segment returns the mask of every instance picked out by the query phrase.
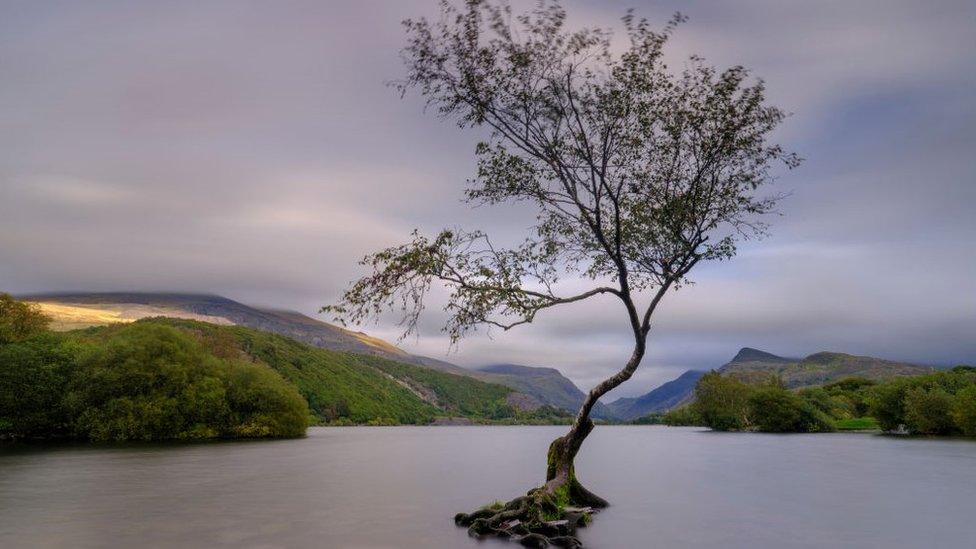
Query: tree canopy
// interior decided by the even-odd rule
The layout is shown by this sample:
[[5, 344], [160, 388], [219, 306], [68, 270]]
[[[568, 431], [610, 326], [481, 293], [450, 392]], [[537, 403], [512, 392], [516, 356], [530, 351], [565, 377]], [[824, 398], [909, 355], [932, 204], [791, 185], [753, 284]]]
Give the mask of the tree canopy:
[[[407, 75], [395, 84], [402, 93], [418, 91], [435, 111], [463, 127], [487, 129], [486, 138], [475, 147], [479, 167], [464, 196], [469, 203], [495, 205], [518, 202], [534, 205], [537, 221], [521, 245], [501, 248], [479, 230], [447, 229], [431, 237], [416, 233], [410, 242], [369, 255], [362, 261], [373, 272], [352, 285], [338, 305], [327, 307], [341, 320], [361, 321], [390, 307], [401, 310], [406, 333], [415, 330], [425, 297], [435, 280], [449, 287], [447, 332], [454, 341], [481, 325], [508, 328], [533, 321], [538, 311], [605, 293], [621, 298], [636, 336], [647, 333], [654, 308], [668, 290], [685, 282], [691, 269], [701, 261], [725, 259], [735, 254], [736, 240], [764, 233], [761, 215], [771, 212], [779, 195], [759, 193], [777, 165], [797, 166], [799, 159], [768, 139], [786, 113], [765, 103], [765, 85], [739, 66], [719, 71], [693, 56], [682, 71], [672, 71], [662, 60], [665, 43], [684, 18], [679, 13], [659, 31], [630, 13], [623, 19], [627, 47], [617, 54], [610, 30], [597, 28], [567, 29], [565, 10], [556, 2], [544, 2], [526, 15], [513, 15], [509, 6], [474, 0], [459, 8], [445, 2], [440, 20], [407, 20], [408, 43], [402, 52]], [[585, 292], [563, 295], [556, 290], [559, 279], [568, 275], [597, 281]], [[651, 289], [650, 302], [639, 311], [632, 293]]]
[[27, 302], [16, 300], [7, 293], [0, 293], [0, 344], [21, 341], [46, 330], [51, 319], [44, 315], [37, 305]]

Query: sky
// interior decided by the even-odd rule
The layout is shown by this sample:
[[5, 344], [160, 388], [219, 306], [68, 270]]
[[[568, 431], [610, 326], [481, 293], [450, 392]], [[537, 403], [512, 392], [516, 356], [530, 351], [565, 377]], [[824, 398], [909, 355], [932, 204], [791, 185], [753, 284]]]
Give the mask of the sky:
[[[523, 233], [533, 220], [525, 209], [471, 208], [461, 202], [466, 179], [474, 173], [475, 134], [425, 112], [418, 96], [401, 97], [386, 84], [404, 74], [398, 52], [404, 43], [401, 19], [436, 14], [435, 0], [385, 1], [0, 2], [0, 291], [23, 293], [59, 291], [181, 291], [215, 293], [250, 304], [295, 309], [316, 317], [362, 271], [356, 261], [368, 252], [405, 241], [414, 227], [429, 233], [448, 226], [482, 230], [507, 238]], [[657, 313], [648, 356], [633, 380], [613, 395], [635, 396], [689, 369], [718, 368], [745, 345], [792, 357], [828, 350], [936, 365], [976, 362], [976, 11], [973, 1], [675, 2], [567, 1], [571, 25], [617, 26], [628, 8], [662, 25], [678, 8], [690, 18], [669, 45], [668, 58], [677, 67], [693, 52], [719, 67], [742, 64], [767, 82], [769, 100], [792, 114], [775, 137], [806, 160], [801, 167], [778, 178], [775, 189], [789, 192], [767, 238], [744, 244], [734, 261], [701, 265], [693, 274], [694, 284], [669, 295]], [[402, 340], [401, 348], [468, 366], [504, 362], [557, 367], [585, 390], [623, 366], [633, 344], [620, 304], [607, 297], [543, 313], [527, 328], [470, 337], [450, 351], [435, 297], [418, 336]], [[392, 341], [399, 335], [392, 317], [362, 328]]]

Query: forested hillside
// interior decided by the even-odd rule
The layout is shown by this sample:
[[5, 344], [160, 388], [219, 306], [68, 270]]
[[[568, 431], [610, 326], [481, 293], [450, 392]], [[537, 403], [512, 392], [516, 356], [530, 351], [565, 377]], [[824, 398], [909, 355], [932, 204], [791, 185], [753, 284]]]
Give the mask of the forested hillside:
[[530, 412], [516, 407], [512, 388], [380, 357], [320, 349], [286, 337], [250, 328], [161, 317], [55, 333], [47, 329], [48, 320], [36, 307], [7, 298], [7, 316], [20, 315], [0, 328], [0, 437], [64, 437], [97, 440], [143, 440], [301, 435], [307, 424], [427, 424], [438, 418], [512, 422], [562, 421], [562, 413], [545, 405]]
[[429, 423], [434, 417], [456, 415], [476, 419], [499, 419], [514, 416], [515, 410], [505, 402], [512, 389], [466, 377], [374, 356], [337, 352], [310, 346], [286, 337], [240, 326], [222, 326], [180, 319], [152, 319], [139, 321], [172, 325], [198, 334], [215, 353], [238, 352], [268, 365], [297, 387], [306, 399], [318, 422], [387, 423]]

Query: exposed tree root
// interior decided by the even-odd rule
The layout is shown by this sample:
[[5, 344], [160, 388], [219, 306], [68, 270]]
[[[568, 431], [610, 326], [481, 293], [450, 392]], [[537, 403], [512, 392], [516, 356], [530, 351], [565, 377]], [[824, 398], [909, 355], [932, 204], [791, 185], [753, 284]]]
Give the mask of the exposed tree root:
[[497, 503], [478, 510], [470, 514], [460, 513], [455, 516], [455, 522], [460, 526], [467, 526], [469, 534], [475, 537], [494, 536], [509, 538], [528, 547], [547, 547], [551, 545], [559, 547], [579, 548], [583, 545], [575, 536], [577, 528], [586, 524], [593, 510], [592, 508], [578, 508], [570, 506], [561, 506], [540, 488], [533, 491], [527, 496], [516, 498], [505, 504]]
[[528, 547], [553, 547], [581, 548], [582, 544], [576, 536], [577, 528], [587, 525], [593, 513], [608, 505], [605, 501], [586, 490], [574, 478], [556, 489], [551, 482], [544, 486], [529, 491], [527, 495], [516, 498], [506, 503], [496, 502], [469, 514], [460, 513], [455, 516], [455, 524], [467, 527], [469, 534], [475, 537], [494, 536], [509, 538]]
[[546, 547], [550, 546], [579, 548], [583, 545], [575, 535], [577, 528], [588, 524], [593, 513], [607, 506], [607, 502], [584, 488], [576, 478], [573, 462], [582, 441], [593, 428], [593, 423], [584, 414], [567, 435], [554, 440], [548, 451], [547, 462], [546, 484], [506, 503], [496, 502], [469, 514], [460, 513], [455, 516], [455, 523], [460, 526], [468, 527], [469, 534], [475, 537], [494, 536], [509, 538], [528, 547]]

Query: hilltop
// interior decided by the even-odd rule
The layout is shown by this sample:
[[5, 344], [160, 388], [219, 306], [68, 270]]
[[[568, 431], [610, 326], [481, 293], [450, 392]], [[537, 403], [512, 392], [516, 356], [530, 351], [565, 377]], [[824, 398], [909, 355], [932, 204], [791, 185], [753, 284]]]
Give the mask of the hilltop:
[[875, 381], [881, 381], [900, 376], [911, 376], [929, 373], [934, 369], [929, 367], [864, 356], [859, 356], [837, 352], [819, 352], [800, 359], [783, 357], [747, 347], [740, 350], [730, 362], [722, 366], [718, 371], [725, 375], [731, 375], [747, 381], [770, 375], [775, 375], [781, 378], [788, 388], [796, 388], [822, 385], [847, 377], [860, 377]]
[[286, 336], [313, 346], [344, 352], [353, 352], [415, 363], [438, 369], [451, 370], [461, 368], [431, 359], [412, 355], [381, 339], [314, 319], [294, 311], [254, 307], [217, 295], [207, 294], [112, 292], [108, 293], [56, 293], [21, 296], [22, 299], [37, 303], [44, 312], [55, 318], [54, 329], [71, 329], [115, 323], [130, 322], [143, 318], [159, 316], [202, 321], [220, 325], [240, 325]]

